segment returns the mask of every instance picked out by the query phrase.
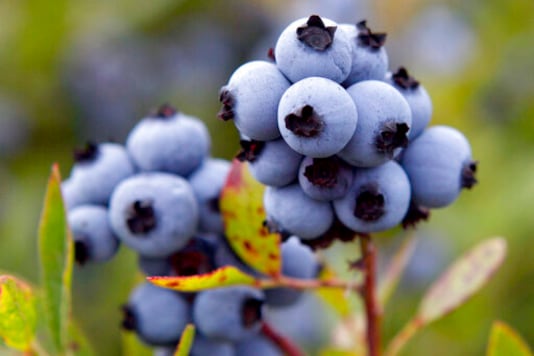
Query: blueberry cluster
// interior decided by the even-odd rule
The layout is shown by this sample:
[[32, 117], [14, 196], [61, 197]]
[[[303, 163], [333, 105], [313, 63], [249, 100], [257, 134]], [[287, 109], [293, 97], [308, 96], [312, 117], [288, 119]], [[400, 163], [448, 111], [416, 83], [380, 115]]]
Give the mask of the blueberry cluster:
[[223, 120], [232, 119], [240, 134], [242, 150], [236, 158], [249, 162], [250, 170], [256, 179], [267, 186], [264, 199], [268, 227], [284, 236], [295, 235], [310, 246], [326, 246], [335, 238], [350, 239], [354, 232], [364, 234], [387, 230], [401, 224], [405, 227], [428, 217], [428, 209], [445, 207], [457, 198], [462, 188], [471, 188], [475, 183], [476, 162], [472, 160], [470, 146], [464, 135], [452, 127], [438, 126], [427, 128], [432, 114], [432, 103], [426, 89], [402, 67], [395, 71], [388, 71], [388, 58], [384, 45], [387, 34], [372, 32], [365, 20], [355, 24], [338, 24], [331, 20], [314, 15], [292, 22], [279, 36], [275, 48], [269, 51], [272, 61], [251, 61], [237, 68], [220, 92], [221, 109], [218, 115]]
[[[139, 269], [146, 275], [171, 276], [185, 276], [207, 273], [226, 265], [234, 265], [252, 274], [259, 275], [239, 259], [226, 241], [219, 205], [219, 196], [230, 169], [230, 161], [210, 157], [210, 136], [201, 120], [184, 114], [167, 105], [163, 105], [138, 123], [131, 131], [124, 146], [116, 143], [91, 144], [74, 152], [75, 163], [69, 177], [61, 185], [68, 212], [68, 221], [72, 231], [75, 247], [75, 260], [80, 264], [110, 260], [117, 252], [121, 242], [137, 253]], [[300, 299], [302, 292], [281, 288], [264, 291], [248, 287], [224, 288], [197, 293], [181, 293], [144, 283], [132, 291], [128, 301], [123, 307], [123, 327], [136, 332], [141, 340], [150, 345], [173, 348], [178, 341], [187, 323], [195, 323], [198, 332], [191, 355], [240, 355], [236, 350], [242, 341], [258, 337], [263, 317], [264, 305], [275, 307], [293, 305]], [[319, 270], [319, 262], [309, 247], [301, 244], [299, 239], [295, 237], [286, 241], [281, 248], [284, 274], [298, 278], [315, 278]]]

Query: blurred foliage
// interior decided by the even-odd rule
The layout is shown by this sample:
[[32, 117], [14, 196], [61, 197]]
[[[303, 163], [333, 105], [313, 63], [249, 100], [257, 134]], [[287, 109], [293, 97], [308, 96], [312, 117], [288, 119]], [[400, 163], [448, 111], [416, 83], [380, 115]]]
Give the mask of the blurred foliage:
[[[479, 160], [479, 184], [473, 191], [465, 192], [453, 206], [433, 213], [432, 219], [417, 232], [418, 238], [439, 239], [450, 259], [486, 236], [499, 235], [509, 238], [509, 255], [504, 267], [486, 289], [461, 309], [422, 332], [405, 350], [406, 355], [446, 355], [482, 354], [493, 319], [502, 319], [514, 326], [530, 345], [534, 345], [534, 261], [528, 254], [534, 249], [532, 209], [534, 198], [534, 159], [534, 40], [534, 4], [531, 0], [407, 1], [273, 1], [141, 0], [95, 1], [0, 0], [0, 263], [0, 267], [36, 282], [38, 276], [36, 236], [40, 207], [51, 162], [58, 162], [65, 177], [72, 163], [69, 152], [89, 139], [123, 141], [130, 127], [153, 107], [165, 101], [205, 120], [213, 136], [212, 155], [229, 158], [237, 151], [237, 136], [233, 127], [216, 120], [218, 90], [234, 69], [244, 61], [265, 54], [283, 25], [294, 18], [308, 16], [311, 11], [342, 21], [368, 19], [372, 26], [389, 33], [387, 47], [392, 67], [405, 64], [426, 87], [434, 101], [433, 124], [449, 124], [463, 130], [472, 143], [475, 158]], [[119, 305], [126, 300], [131, 287], [138, 279], [135, 256], [124, 248], [110, 264], [74, 269], [73, 312], [101, 355], [120, 354]], [[398, 291], [386, 311], [385, 336], [389, 339], [415, 310], [424, 286]], [[381, 239], [384, 250], [403, 239], [400, 235]], [[401, 285], [418, 275], [407, 273]], [[333, 249], [336, 257], [350, 249]]]

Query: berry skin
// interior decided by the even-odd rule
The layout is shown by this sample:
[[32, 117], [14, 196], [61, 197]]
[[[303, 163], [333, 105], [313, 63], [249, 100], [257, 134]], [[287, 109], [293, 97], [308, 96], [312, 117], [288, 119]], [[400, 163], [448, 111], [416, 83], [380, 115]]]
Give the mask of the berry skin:
[[208, 158], [189, 178], [189, 182], [197, 199], [199, 206], [199, 231], [209, 233], [224, 233], [224, 228], [219, 206], [219, 199], [222, 188], [226, 182], [226, 178], [230, 170], [231, 162], [220, 159]]
[[334, 219], [334, 215], [331, 205], [327, 202], [318, 201], [311, 198], [303, 192], [298, 183], [278, 188], [272, 187], [267, 187], [264, 194], [264, 205], [267, 216], [267, 225], [273, 230], [286, 234], [286, 233], [296, 235], [303, 239], [312, 239], [318, 237], [327, 231], [331, 225]]
[[183, 297], [176, 292], [171, 290], [158, 287], [146, 282], [136, 287], [132, 292], [126, 305], [123, 306], [124, 318], [122, 324], [125, 329], [135, 331], [140, 339], [147, 344], [154, 346], [170, 346], [178, 342], [185, 327], [191, 320], [191, 307]]
[[316, 158], [306, 157], [301, 163], [298, 177], [300, 186], [305, 193], [312, 198], [317, 200], [328, 201], [338, 199], [344, 196], [352, 184], [353, 178], [353, 169], [339, 158], [335, 156], [324, 158]]
[[290, 85], [290, 83], [273, 63], [264, 61], [252, 61], [241, 66], [232, 74], [227, 85], [220, 89], [220, 100], [223, 106], [218, 116], [224, 120], [233, 119], [240, 133], [252, 139], [263, 141], [275, 139], [280, 136], [276, 119], [278, 104], [281, 96]]
[[[192, 347], [190, 351], [190, 356], [235, 356], [235, 348], [233, 344], [229, 342], [223, 342], [208, 338], [199, 333], [196, 332]], [[174, 356], [174, 353], [170, 354]]]
[[440, 208], [451, 204], [459, 195], [462, 188], [470, 188], [475, 184], [476, 162], [472, 161], [470, 144], [463, 134], [454, 128], [446, 126], [435, 126], [425, 130], [420, 136], [415, 139], [403, 153], [401, 163], [409, 178], [412, 186], [413, 194], [412, 198], [416, 204], [429, 208]]
[[193, 307], [193, 320], [199, 331], [206, 337], [221, 341], [237, 342], [258, 333], [261, 325], [262, 317], [262, 308], [264, 297], [262, 291], [250, 287], [242, 286], [231, 287], [208, 290], [199, 293], [196, 298]]
[[141, 171], [160, 171], [173, 173], [182, 176], [187, 176], [200, 166], [202, 162], [209, 152], [211, 143], [209, 134], [203, 122], [196, 118], [178, 112], [172, 107], [164, 105], [155, 113], [141, 120], [132, 130], [127, 138], [126, 147], [134, 162]]
[[379, 165], [391, 159], [404, 147], [408, 144], [408, 136], [411, 124], [411, 113], [409, 105], [401, 94], [390, 85], [381, 81], [370, 80], [360, 82], [349, 87], [347, 91], [355, 102], [359, 117], [358, 125], [352, 137], [348, 143], [338, 155], [349, 164], [358, 167], [370, 167]]
[[[319, 264], [315, 255], [309, 247], [301, 243], [298, 237], [292, 236], [281, 245], [282, 269], [282, 275], [290, 277], [304, 279], [312, 279], [316, 277], [319, 271]], [[265, 290], [265, 303], [269, 306], [279, 307], [294, 304], [301, 296], [303, 292], [292, 288], [274, 288]]]
[[74, 154], [75, 162], [68, 180], [64, 183], [63, 192], [68, 208], [72, 208], [78, 205], [87, 204], [107, 205], [112, 192], [118, 183], [135, 173], [135, 169], [124, 147], [118, 144], [109, 143], [96, 144], [88, 144], [83, 150], [76, 150]]
[[387, 72], [385, 81], [396, 88], [405, 98], [410, 107], [412, 115], [412, 123], [408, 138], [411, 141], [421, 134], [431, 120], [432, 112], [432, 104], [431, 99], [424, 87], [415, 79], [411, 77], [405, 68], [400, 67], [396, 73]]
[[279, 347], [275, 345], [272, 341], [268, 339], [263, 335], [259, 334], [243, 340], [236, 344], [236, 349], [235, 356], [248, 356], [252, 355], [257, 356], [284, 356], [284, 354]]
[[352, 64], [350, 72], [343, 84], [346, 88], [360, 81], [369, 80], [382, 80], [388, 68], [388, 54], [383, 46], [387, 35], [383, 33], [372, 33], [366, 25], [366, 21], [362, 21], [355, 25], [349, 24], [343, 24], [339, 26], [339, 31], [346, 33], [350, 40], [352, 48]]
[[313, 157], [326, 157], [336, 154], [348, 143], [355, 131], [358, 121], [358, 113], [354, 102], [344, 88], [329, 79], [317, 77], [309, 77], [294, 84], [285, 92], [280, 101], [278, 111], [278, 125], [282, 136], [291, 148], [303, 155]]
[[410, 185], [408, 178], [400, 165], [393, 160], [376, 167], [356, 169], [353, 184], [346, 196], [341, 199], [334, 201], [334, 208], [337, 216], [344, 225], [357, 232], [368, 233], [384, 231], [398, 225], [402, 220], [408, 209], [410, 201]]
[[300, 163], [304, 157], [289, 147], [283, 139], [278, 139], [273, 141], [263, 142], [254, 142], [255, 152], [253, 155], [250, 148], [252, 146], [250, 141], [242, 141], [243, 153], [238, 155], [238, 159], [242, 157], [249, 162], [250, 173], [260, 182], [265, 185], [274, 186], [283, 186], [291, 183], [296, 180]]
[[68, 222], [73, 235], [75, 250], [75, 261], [82, 265], [87, 262], [101, 262], [110, 260], [117, 252], [119, 245], [119, 241], [112, 231], [108, 219], [108, 212], [105, 207], [96, 205], [82, 205], [72, 209], [68, 213]]
[[350, 72], [351, 62], [351, 46], [347, 34], [342, 31], [337, 31], [337, 25], [334, 21], [314, 15], [304, 18], [294, 21], [282, 32], [277, 41], [274, 52], [277, 66], [291, 82], [296, 82], [305, 78], [314, 76], [327, 78], [339, 83], [345, 80]]
[[109, 212], [111, 225], [116, 235], [127, 245], [141, 254], [148, 257], [165, 257], [185, 246], [197, 229], [199, 217], [197, 202], [191, 187], [184, 178], [166, 173], [154, 172], [152, 173], [143, 173], [130, 177], [117, 186], [111, 198]]

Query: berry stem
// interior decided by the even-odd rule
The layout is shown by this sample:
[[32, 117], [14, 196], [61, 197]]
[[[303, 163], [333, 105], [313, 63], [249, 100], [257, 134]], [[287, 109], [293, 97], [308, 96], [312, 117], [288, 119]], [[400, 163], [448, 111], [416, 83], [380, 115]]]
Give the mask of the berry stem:
[[291, 356], [304, 356], [304, 353], [290, 340], [276, 331], [271, 325], [266, 322], [262, 323], [261, 331], [264, 335], [266, 337], [270, 340], [282, 351], [284, 355]]
[[368, 356], [381, 356], [380, 335], [380, 323], [382, 311], [378, 303], [376, 292], [376, 249], [371, 240], [370, 236], [360, 236], [360, 245], [363, 264], [364, 282], [361, 294], [364, 301], [366, 318], [367, 332], [367, 340]]
[[259, 288], [269, 288], [286, 287], [301, 290], [305, 290], [321, 288], [336, 288], [348, 290], [351, 290], [362, 293], [362, 285], [353, 283], [353, 282], [336, 279], [326, 279], [322, 280], [314, 279], [301, 279], [284, 276], [280, 276], [272, 279], [262, 279], [257, 281]]

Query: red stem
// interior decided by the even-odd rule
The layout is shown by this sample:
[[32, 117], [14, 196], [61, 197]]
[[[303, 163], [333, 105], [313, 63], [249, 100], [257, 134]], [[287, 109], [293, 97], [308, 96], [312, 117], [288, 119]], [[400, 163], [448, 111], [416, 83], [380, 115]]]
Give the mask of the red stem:
[[370, 236], [365, 236], [360, 238], [362, 257], [363, 261], [364, 281], [362, 296], [364, 300], [366, 316], [368, 356], [380, 356], [381, 354], [380, 326], [381, 312], [380, 307], [378, 304], [376, 293], [376, 247], [372, 244]]
[[261, 332], [269, 339], [275, 344], [277, 345], [280, 350], [285, 354], [283, 355], [292, 356], [304, 356], [304, 353], [290, 340], [284, 336], [279, 333], [274, 329], [267, 322], [263, 322], [262, 325]]

